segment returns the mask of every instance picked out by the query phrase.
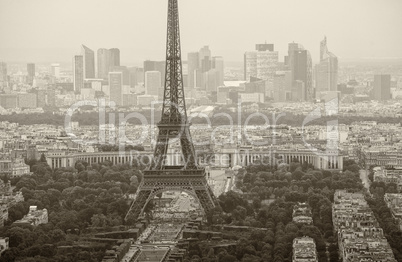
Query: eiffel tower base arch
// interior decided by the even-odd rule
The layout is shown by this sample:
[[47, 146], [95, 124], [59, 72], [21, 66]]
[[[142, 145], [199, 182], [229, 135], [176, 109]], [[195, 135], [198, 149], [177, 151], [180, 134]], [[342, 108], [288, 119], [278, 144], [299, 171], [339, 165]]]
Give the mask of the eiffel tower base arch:
[[138, 189], [136, 197], [131, 206], [130, 209], [125, 218], [126, 224], [133, 224], [142, 216], [147, 205], [155, 196], [163, 192], [170, 191], [177, 191], [186, 192], [198, 200], [204, 214], [204, 215], [217, 206], [217, 200], [207, 182], [204, 169], [198, 169], [196, 170], [180, 170], [158, 171], [151, 171], [149, 170], [145, 171], [144, 178]]

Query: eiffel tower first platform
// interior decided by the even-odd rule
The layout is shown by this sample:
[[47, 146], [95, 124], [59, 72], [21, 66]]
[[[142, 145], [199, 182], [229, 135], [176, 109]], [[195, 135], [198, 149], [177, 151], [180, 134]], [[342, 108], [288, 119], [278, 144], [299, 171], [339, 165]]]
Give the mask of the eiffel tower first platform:
[[[183, 83], [179, 23], [178, 4], [178, 0], [169, 0], [168, 7], [167, 43], [166, 50], [166, 68], [163, 105], [161, 120], [158, 124], [159, 131], [157, 141], [154, 152], [154, 156], [149, 169], [144, 172], [144, 177], [139, 186], [136, 197], [131, 206], [125, 218], [127, 224], [134, 223], [143, 213], [149, 201], [153, 199], [156, 195], [166, 191], [183, 191], [198, 199], [205, 214], [218, 205], [217, 201], [207, 182], [205, 169], [197, 166], [195, 152], [189, 128], [190, 124], [187, 119]], [[170, 166], [166, 165], [166, 155], [168, 150], [169, 142], [179, 142], [182, 150], [182, 166]]]

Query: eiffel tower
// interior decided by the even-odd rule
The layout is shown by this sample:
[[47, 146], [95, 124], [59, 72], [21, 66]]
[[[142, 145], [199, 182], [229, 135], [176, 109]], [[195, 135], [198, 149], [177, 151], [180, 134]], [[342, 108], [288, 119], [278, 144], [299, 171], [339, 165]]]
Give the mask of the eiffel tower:
[[[190, 133], [190, 124], [187, 119], [183, 83], [179, 23], [178, 4], [178, 0], [169, 0], [168, 7], [167, 43], [166, 50], [166, 68], [163, 105], [161, 120], [158, 124], [159, 131], [153, 159], [148, 169], [144, 171], [144, 177], [139, 186], [136, 197], [131, 206], [125, 218], [127, 224], [133, 223], [142, 215], [147, 204], [157, 195], [165, 191], [179, 191], [188, 193], [198, 200], [205, 214], [218, 205], [217, 201], [211, 189], [207, 183], [205, 169], [197, 166], [196, 156]], [[166, 164], [169, 141], [179, 143], [182, 151], [182, 161], [183, 165], [177, 166], [170, 166]]]

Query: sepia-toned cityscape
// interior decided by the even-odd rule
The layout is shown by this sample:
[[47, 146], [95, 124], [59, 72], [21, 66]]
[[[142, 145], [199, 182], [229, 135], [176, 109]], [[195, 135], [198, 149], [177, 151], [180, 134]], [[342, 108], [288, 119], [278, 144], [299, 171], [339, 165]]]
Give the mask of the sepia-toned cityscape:
[[366, 0], [347, 1], [307, 0], [263, 1], [162, 0], [130, 1], [0, 0], [0, 183], [0, 262], [283, 262], [402, 262], [402, 37], [400, 33], [402, 2]]

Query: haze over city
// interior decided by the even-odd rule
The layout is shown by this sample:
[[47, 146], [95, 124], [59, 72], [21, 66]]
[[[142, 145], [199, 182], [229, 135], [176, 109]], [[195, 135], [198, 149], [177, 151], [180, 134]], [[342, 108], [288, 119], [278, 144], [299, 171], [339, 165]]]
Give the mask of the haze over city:
[[[287, 44], [294, 41], [303, 44], [312, 54], [313, 61], [319, 61], [319, 41], [326, 35], [330, 43], [329, 48], [339, 56], [341, 62], [369, 58], [379, 59], [390, 58], [394, 59], [402, 57], [400, 26], [402, 22], [402, 1], [396, 0], [383, 1], [367, 0], [347, 1], [310, 0], [306, 1], [291, 0], [279, 1], [253, 0], [249, 1], [229, 0], [188, 0], [182, 1], [179, 8], [180, 16], [183, 54], [198, 50], [201, 45], [209, 45], [214, 52], [223, 56], [228, 62], [242, 62], [244, 51], [252, 49], [255, 43], [274, 43], [282, 60], [287, 51]], [[164, 60], [165, 50], [161, 43], [165, 42], [165, 30], [167, 1], [158, 0], [136, 1], [117, 1], [102, 0], [95, 2], [74, 0], [70, 1], [48, 0], [32, 1], [24, 0], [18, 1], [0, 0], [0, 30], [2, 37], [0, 44], [0, 56], [4, 60], [19, 62], [71, 62], [71, 56], [79, 52], [80, 45], [85, 44], [96, 50], [101, 47], [117, 47], [121, 49], [123, 63], [136, 65], [147, 59], [156, 60]]]
[[117, 0], [0, 0], [0, 262], [363, 262], [402, 262], [402, 37], [400, 33], [402, 0], [278, 0], [274, 1], [262, 0]]

